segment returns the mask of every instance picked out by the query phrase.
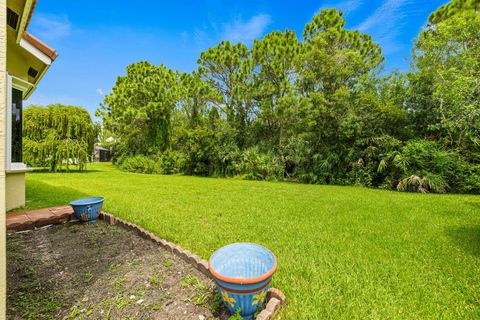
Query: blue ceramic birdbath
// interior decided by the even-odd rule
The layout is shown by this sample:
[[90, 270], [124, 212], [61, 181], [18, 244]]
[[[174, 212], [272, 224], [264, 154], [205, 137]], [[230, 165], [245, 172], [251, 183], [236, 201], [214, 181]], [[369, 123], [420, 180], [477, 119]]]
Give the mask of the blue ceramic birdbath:
[[209, 263], [209, 270], [216, 282], [220, 295], [232, 315], [240, 308], [240, 313], [244, 319], [252, 319], [256, 311], [263, 306], [273, 273], [276, 271], [277, 265], [276, 259], [272, 252], [260, 245], [249, 243], [235, 243], [221, 248], [214, 253], [210, 258]]
[[104, 197], [89, 197], [87, 198], [83, 198], [75, 200], [70, 203], [74, 211], [75, 215], [77, 219], [83, 222], [93, 222], [97, 220], [100, 213], [104, 201]]

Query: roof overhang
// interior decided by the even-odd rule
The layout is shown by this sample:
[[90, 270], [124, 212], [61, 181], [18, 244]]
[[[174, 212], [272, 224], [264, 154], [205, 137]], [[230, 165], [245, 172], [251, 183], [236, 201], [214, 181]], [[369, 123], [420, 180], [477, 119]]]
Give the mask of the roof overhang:
[[51, 64], [57, 57], [58, 55], [56, 51], [37, 38], [27, 32], [24, 32], [23, 36], [20, 40], [19, 44], [30, 52], [35, 52], [35, 56], [43, 61], [47, 64]]
[[24, 32], [26, 31], [30, 22], [34, 10], [37, 3], [37, 0], [26, 0], [25, 3], [23, 12], [18, 29], [16, 40], [17, 43], [20, 43], [21, 40]]
[[[28, 89], [24, 91], [23, 98], [26, 99], [33, 93], [40, 81], [58, 55], [56, 51], [40, 40], [26, 31], [30, 22], [34, 10], [37, 3], [37, 0], [9, 0], [7, 4], [9, 8], [15, 9], [16, 13], [20, 15], [20, 20], [16, 31], [8, 26], [7, 39], [7, 72], [11, 75], [18, 81], [22, 81], [29, 84]], [[37, 73], [35, 77], [31, 76], [28, 71], [32, 67]]]

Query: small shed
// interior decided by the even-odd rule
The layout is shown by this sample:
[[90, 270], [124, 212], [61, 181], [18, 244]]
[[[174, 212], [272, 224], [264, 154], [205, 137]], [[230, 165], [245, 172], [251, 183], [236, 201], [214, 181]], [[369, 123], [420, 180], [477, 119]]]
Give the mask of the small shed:
[[94, 148], [94, 161], [99, 162], [107, 162], [111, 160], [111, 153], [109, 149], [102, 147], [98, 145], [95, 145]]

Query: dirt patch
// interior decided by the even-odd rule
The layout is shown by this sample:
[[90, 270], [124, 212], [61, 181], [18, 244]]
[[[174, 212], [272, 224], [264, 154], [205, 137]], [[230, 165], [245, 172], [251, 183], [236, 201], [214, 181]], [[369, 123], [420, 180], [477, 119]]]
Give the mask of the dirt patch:
[[23, 233], [8, 234], [7, 243], [8, 270], [7, 291], [7, 319], [192, 319], [196, 320], [209, 319], [228, 319], [228, 315], [215, 291], [213, 282], [181, 259], [162, 249], [156, 244], [118, 226], [98, 222], [89, 224], [69, 223]]

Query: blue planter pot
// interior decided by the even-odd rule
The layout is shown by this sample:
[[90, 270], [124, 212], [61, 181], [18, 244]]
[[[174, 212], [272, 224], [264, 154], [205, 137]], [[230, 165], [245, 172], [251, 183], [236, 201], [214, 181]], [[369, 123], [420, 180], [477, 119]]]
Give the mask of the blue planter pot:
[[209, 269], [216, 282], [217, 287], [224, 302], [232, 315], [240, 308], [243, 319], [252, 319], [255, 313], [265, 302], [267, 293], [273, 273], [276, 271], [277, 265], [276, 259], [272, 252], [260, 245], [249, 243], [235, 243], [221, 248], [214, 253], [210, 258], [209, 263]]
[[77, 219], [83, 222], [93, 222], [97, 220], [100, 213], [104, 201], [104, 197], [89, 197], [87, 198], [83, 198], [75, 200], [70, 203], [74, 211], [75, 215]]

